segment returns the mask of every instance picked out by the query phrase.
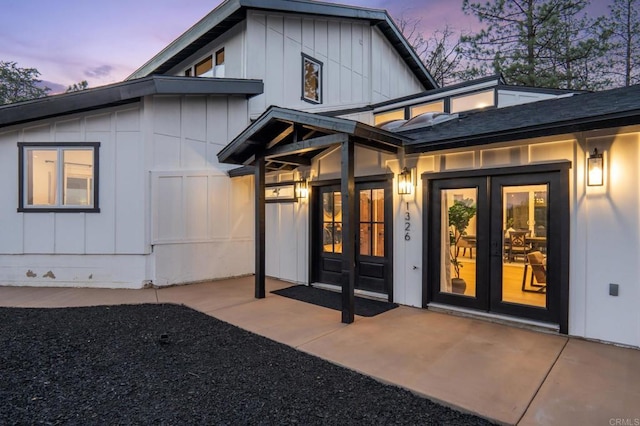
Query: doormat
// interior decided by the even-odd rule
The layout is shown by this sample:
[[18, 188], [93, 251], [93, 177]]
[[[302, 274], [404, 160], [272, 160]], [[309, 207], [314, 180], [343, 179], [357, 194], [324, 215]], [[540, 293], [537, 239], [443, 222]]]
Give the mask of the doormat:
[[[342, 304], [341, 293], [336, 292], [304, 285], [297, 285], [287, 288], [271, 291], [271, 293], [308, 303], [340, 311], [342, 310]], [[355, 315], [366, 317], [372, 317], [398, 307], [398, 304], [365, 298], [356, 296], [354, 301]]]

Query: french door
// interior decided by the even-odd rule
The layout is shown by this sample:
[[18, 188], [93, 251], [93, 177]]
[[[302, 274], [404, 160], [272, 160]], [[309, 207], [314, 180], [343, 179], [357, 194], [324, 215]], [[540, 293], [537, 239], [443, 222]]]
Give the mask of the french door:
[[[392, 214], [391, 183], [387, 180], [378, 182], [356, 182], [356, 216], [357, 220], [355, 261], [356, 265], [356, 289], [387, 295], [392, 299], [392, 288], [391, 284], [392, 272], [391, 254], [392, 248], [392, 233], [391, 218]], [[317, 186], [313, 192], [312, 219], [312, 281], [330, 284], [341, 285], [342, 273], [342, 228], [343, 212], [340, 185]]]
[[531, 319], [560, 325], [560, 330], [566, 332], [568, 301], [568, 189], [567, 172], [561, 171], [514, 174], [499, 173], [493, 175], [428, 179], [428, 232], [425, 257], [428, 266], [425, 275], [426, 303], [434, 302]]

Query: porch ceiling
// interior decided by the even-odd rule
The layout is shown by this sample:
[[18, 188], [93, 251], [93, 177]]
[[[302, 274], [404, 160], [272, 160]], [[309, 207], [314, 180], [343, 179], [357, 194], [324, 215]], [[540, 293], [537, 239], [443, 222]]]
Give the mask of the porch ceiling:
[[253, 165], [257, 155], [265, 155], [267, 170], [291, 170], [301, 166], [311, 165], [312, 158], [326, 150], [336, 146], [351, 139], [356, 144], [380, 151], [396, 154], [407, 138], [352, 120], [330, 117], [272, 106], [221, 151], [218, 155], [219, 162], [249, 166]]

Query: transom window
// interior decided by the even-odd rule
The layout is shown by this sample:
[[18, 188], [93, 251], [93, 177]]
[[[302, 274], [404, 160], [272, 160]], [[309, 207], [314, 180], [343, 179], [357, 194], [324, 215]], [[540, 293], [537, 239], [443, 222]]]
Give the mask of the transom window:
[[184, 74], [185, 76], [208, 77], [213, 77], [224, 78], [225, 74], [225, 52], [224, 48], [220, 48], [214, 55], [210, 55], [200, 61], [193, 66], [185, 70]]
[[419, 115], [430, 112], [439, 112], [441, 113], [445, 111], [444, 106], [444, 100], [438, 100], [438, 101], [412, 106], [410, 110], [410, 117], [413, 118]]
[[451, 98], [451, 113], [455, 113], [465, 111], [487, 107], [495, 105], [494, 89], [461, 96]]
[[99, 143], [80, 143], [58, 144], [30, 143], [19, 143], [19, 204], [18, 211], [73, 211], [98, 212], [97, 184], [98, 174], [98, 155]]
[[308, 102], [315, 103], [322, 103], [322, 69], [323, 63], [307, 55], [302, 54], [303, 76], [302, 99]]
[[379, 124], [386, 123], [387, 121], [398, 120], [404, 120], [404, 108], [400, 109], [395, 109], [391, 111], [386, 111], [379, 114], [375, 114], [373, 117], [373, 124], [377, 126]]

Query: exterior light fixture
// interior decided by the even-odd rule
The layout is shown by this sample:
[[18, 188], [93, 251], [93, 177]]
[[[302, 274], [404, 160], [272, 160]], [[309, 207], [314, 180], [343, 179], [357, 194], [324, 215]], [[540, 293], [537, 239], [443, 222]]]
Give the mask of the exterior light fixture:
[[302, 179], [300, 180], [295, 182], [295, 190], [296, 198], [307, 198], [308, 196], [308, 183], [306, 179]]
[[398, 176], [398, 195], [409, 195], [413, 193], [414, 189], [413, 174], [412, 170], [408, 170], [405, 166]]
[[602, 186], [604, 183], [604, 169], [603, 154], [598, 152], [598, 148], [594, 148], [594, 150], [587, 160], [587, 186]]

